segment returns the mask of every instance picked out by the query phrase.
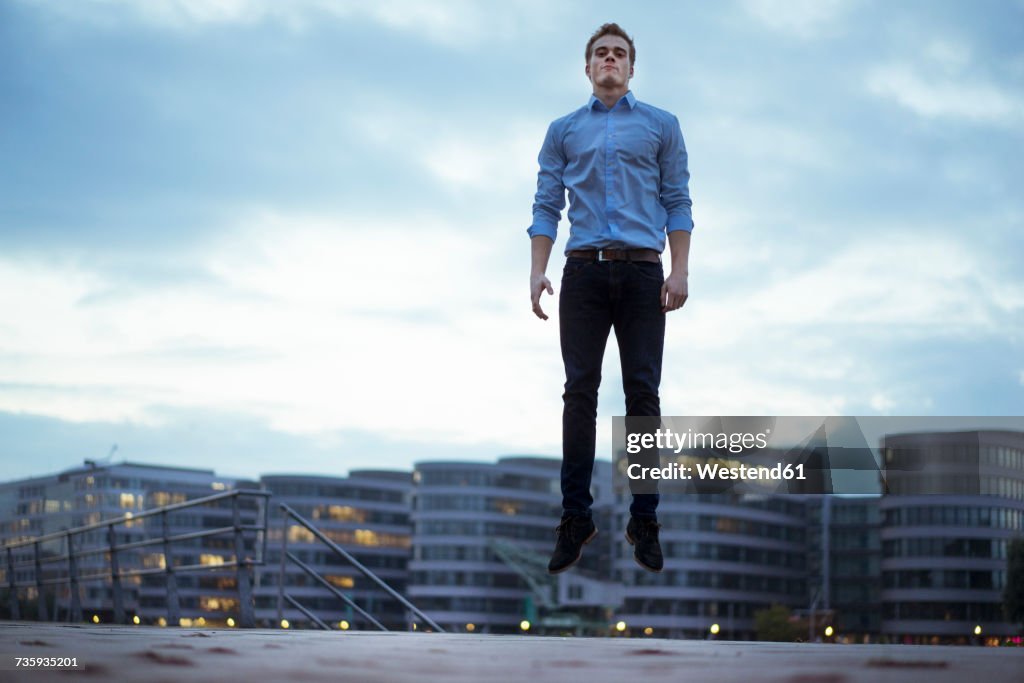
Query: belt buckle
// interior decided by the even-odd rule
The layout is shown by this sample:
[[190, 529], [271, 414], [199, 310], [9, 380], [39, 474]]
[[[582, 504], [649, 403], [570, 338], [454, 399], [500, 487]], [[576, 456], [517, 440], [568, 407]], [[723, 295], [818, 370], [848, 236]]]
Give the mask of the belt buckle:
[[605, 250], [604, 249], [601, 249], [597, 250], [597, 261], [600, 262], [607, 261], [610, 259], [605, 258], [604, 254]]

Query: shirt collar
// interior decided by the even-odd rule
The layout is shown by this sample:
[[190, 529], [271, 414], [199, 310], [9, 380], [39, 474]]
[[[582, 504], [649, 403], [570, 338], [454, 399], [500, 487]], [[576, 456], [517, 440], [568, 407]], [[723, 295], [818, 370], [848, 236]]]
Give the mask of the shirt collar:
[[[630, 90], [614, 105], [617, 106], [624, 101], [625, 101], [630, 110], [635, 109], [636, 103], [636, 99], [631, 90]], [[603, 103], [593, 94], [590, 97], [588, 104], [588, 109], [593, 109], [598, 103], [603, 108], [607, 109]]]

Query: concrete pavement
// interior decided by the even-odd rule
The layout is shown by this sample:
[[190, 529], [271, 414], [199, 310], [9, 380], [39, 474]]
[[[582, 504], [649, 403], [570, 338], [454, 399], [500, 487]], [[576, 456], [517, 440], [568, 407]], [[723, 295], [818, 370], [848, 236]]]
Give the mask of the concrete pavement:
[[[879, 683], [921, 681], [932, 683], [1019, 683], [1024, 680], [1024, 648], [873, 645], [795, 644], [716, 641], [682, 641], [647, 638], [572, 638], [463, 634], [183, 629], [172, 628], [43, 624], [32, 622], [0, 622], [0, 681], [115, 681], [157, 683], [164, 681], [307, 681], [376, 683], [442, 681], [448, 683], [510, 681], [537, 683], [620, 683], [758, 681], [785, 683]], [[16, 668], [14, 657], [76, 657], [78, 669]]]

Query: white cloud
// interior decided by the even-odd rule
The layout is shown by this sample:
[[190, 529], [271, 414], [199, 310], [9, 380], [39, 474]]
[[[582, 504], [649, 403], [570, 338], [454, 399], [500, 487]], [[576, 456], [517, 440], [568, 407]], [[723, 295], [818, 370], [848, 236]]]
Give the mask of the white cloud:
[[[718, 116], [711, 120], [697, 122], [691, 128], [691, 141], [699, 136], [700, 143], [689, 143], [691, 155], [724, 156], [735, 163], [740, 160], [763, 164], [758, 174], [761, 178], [767, 173], [795, 173], [808, 170], [827, 171], [838, 168], [842, 164], [841, 154], [837, 153], [837, 147], [841, 142], [826, 137], [818, 132], [791, 122], [777, 122], [765, 117], [750, 117]], [[700, 148], [701, 143], [707, 145], [708, 149]]]
[[[328, 217], [252, 212], [214, 246], [201, 264], [221, 281], [224, 287], [147, 290], [81, 301], [111, 286], [86, 268], [0, 261], [0, 281], [8, 285], [0, 309], [17, 316], [13, 330], [0, 332], [0, 375], [25, 389], [4, 389], [0, 409], [81, 421], [97, 419], [143, 420], [155, 406], [233, 411], [261, 417], [281, 430], [307, 434], [344, 429], [377, 431], [398, 438], [466, 443], [495, 441], [511, 445], [536, 443], [536, 426], [557, 409], [558, 386], [557, 322], [540, 323], [530, 316], [523, 282], [506, 282], [488, 268], [487, 242], [468, 240], [443, 222], [427, 217]], [[167, 353], [183, 345], [191, 348], [226, 349], [226, 353]], [[550, 384], [539, 401], [536, 388]]]
[[932, 62], [942, 67], [947, 73], [952, 74], [960, 72], [971, 63], [971, 51], [968, 45], [961, 42], [945, 39], [935, 38], [930, 41], [922, 53]]
[[[796, 272], [780, 271], [774, 279], [766, 278], [748, 291], [717, 302], [719, 310], [705, 310], [706, 319], [693, 322], [726, 331], [731, 336], [760, 333], [777, 325], [792, 332], [798, 329], [847, 326], [850, 333], [890, 336], [947, 334], [958, 336], [985, 335], [1005, 330], [1015, 314], [1024, 309], [1024, 285], [1003, 279], [985, 264], [991, 261], [985, 253], [970, 244], [947, 239], [925, 242], [911, 232], [899, 233], [896, 228], [884, 244], [873, 241], [855, 242], [831, 253], [822, 253], [815, 262]], [[726, 312], [730, 320], [727, 326], [719, 316]]]
[[816, 38], [832, 31], [837, 25], [839, 20], [849, 11], [852, 4], [849, 0], [743, 0], [742, 6], [752, 16], [767, 27], [784, 33], [802, 38]]
[[872, 95], [891, 100], [923, 117], [961, 119], [973, 122], [1009, 125], [1018, 123], [1024, 114], [1024, 99], [1008, 90], [982, 80], [964, 78], [956, 79], [945, 74], [929, 76], [922, 74], [918, 68], [905, 63], [893, 63], [875, 67], [868, 72], [865, 81], [866, 88]]
[[890, 411], [897, 405], [896, 401], [886, 394], [882, 392], [878, 392], [871, 397], [870, 401], [870, 405], [872, 409], [878, 412], [883, 413]]
[[[482, 117], [461, 99], [495, 73], [479, 62], [441, 100], [409, 103], [406, 92], [386, 68], [358, 108], [349, 106], [346, 92], [304, 100], [278, 96], [268, 107], [304, 112], [286, 149], [270, 146], [262, 128], [250, 146], [291, 165], [301, 165], [305, 151], [325, 147], [371, 169], [392, 162], [405, 187], [383, 184], [348, 202], [345, 215], [271, 211], [241, 212], [225, 233], [219, 225], [196, 226], [219, 238], [205, 252], [179, 257], [210, 277], [206, 282], [126, 290], [93, 262], [26, 261], [0, 256], [0, 409], [79, 420], [160, 420], [175, 409], [241, 412], [291, 432], [320, 437], [348, 429], [447, 443], [491, 441], [509, 449], [557, 450], [562, 370], [558, 352], [557, 317], [543, 324], [531, 317], [525, 294], [528, 244], [525, 237], [540, 141], [553, 112], [551, 95], [525, 99], [521, 115], [497, 109]], [[690, 74], [665, 61], [681, 79], [651, 81], [651, 102], [678, 103], [694, 166], [695, 232], [690, 303], [670, 320], [663, 395], [666, 412], [837, 415], [854, 408], [927, 413], [929, 400], [890, 384], [910, 350], [954, 339], [980, 351], [993, 339], [1020, 339], [1024, 293], [1019, 274], [994, 265], [1020, 221], [1007, 201], [988, 202], [994, 219], [949, 200], [907, 210], [877, 183], [915, 169], [941, 149], [909, 146], [861, 162], [859, 128], [810, 119], [803, 123], [770, 121], [772, 79], [749, 89], [729, 71], [738, 65], [726, 59]], [[531, 30], [566, 31], [551, 11], [489, 3], [338, 2], [250, 0], [121, 2], [48, 3], [72, 18], [187, 32], [263, 23], [297, 30], [331, 21], [456, 46], [489, 46]], [[977, 69], [969, 43], [940, 37], [913, 43], [903, 30], [895, 40], [921, 48], [909, 61], [878, 64], [865, 80], [868, 91], [924, 117], [1019, 123], [1022, 98]], [[844, 28], [848, 2], [749, 2], [746, 7], [764, 28], [811, 40]], [[993, 140], [935, 162], [932, 179], [959, 186], [974, 181], [983, 200], [1010, 184]], [[154, 97], [166, 96], [175, 118], [208, 116], [195, 87], [234, 98], [232, 83], [217, 77], [180, 92], [155, 77]], [[539, 93], [560, 93], [584, 85], [576, 46], [573, 59], [527, 73]], [[848, 177], [853, 183], [810, 206], [774, 189]], [[865, 197], [890, 226], [872, 222], [870, 242], [858, 226], [834, 219]], [[609, 344], [601, 414], [621, 412], [614, 342]], [[851, 59], [819, 42], [803, 59]], [[941, 227], [969, 214], [972, 222], [956, 241]], [[699, 57], [721, 37], [709, 31], [690, 47]], [[845, 91], [824, 103], [838, 110], [852, 105]], [[331, 78], [310, 82], [309, 91], [334, 92]], [[352, 179], [346, 167], [330, 180], [342, 188]], [[135, 257], [135, 269], [153, 266], [152, 253]], [[887, 163], [905, 164], [879, 176], [871, 169]], [[314, 205], [299, 189], [290, 206]], [[967, 360], [950, 371], [969, 373], [976, 361]], [[182, 203], [203, 196], [183, 187]], [[482, 48], [480, 60], [504, 53]], [[521, 48], [537, 50], [550, 36]]]
[[[768, 260], [738, 261], [729, 290], [720, 295], [706, 289], [709, 276], [722, 283], [723, 271], [712, 264], [729, 261], [731, 239], [709, 235], [699, 241], [691, 271], [691, 297], [682, 313], [669, 318], [663, 388], [663, 410], [673, 414], [781, 414], [828, 415], [868, 409], [878, 412], [926, 413], [932, 408], [928, 397], [891, 385], [903, 376], [900, 366], [908, 361], [894, 349], [942, 345], [947, 340], [969, 340], [979, 344], [1021, 333], [1021, 314], [1024, 310], [1024, 286], [1004, 277], [981, 246], [946, 240], [927, 243], [894, 227], [887, 242], [857, 241], [796, 269], [799, 262], [782, 243]], [[788, 268], [772, 269], [772, 260], [788, 264]]]
[[521, 220], [527, 220], [537, 171], [537, 157], [548, 123], [538, 120], [522, 120], [511, 117], [489, 119], [483, 126], [468, 124], [461, 127], [445, 124], [392, 102], [386, 102], [371, 111], [353, 114], [351, 123], [365, 139], [378, 146], [385, 153], [407, 160], [428, 172], [447, 189], [454, 191], [470, 190], [492, 199], [495, 193], [513, 193], [522, 211]]
[[552, 21], [562, 13], [536, 0], [529, 0], [514, 7], [468, 0], [447, 0], [443, 2], [419, 2], [415, 0], [376, 0], [372, 2], [357, 0], [110, 0], [84, 0], [68, 3], [57, 0], [44, 0], [47, 7], [65, 17], [84, 22], [110, 25], [125, 22], [141, 22], [174, 30], [190, 30], [213, 25], [243, 25], [264, 22], [278, 23], [291, 30], [300, 31], [324, 20], [365, 20], [386, 28], [407, 33], [419, 33], [434, 42], [456, 48], [507, 39], [525, 32], [551, 30]]
[[[543, 324], [529, 314], [521, 273], [498, 270], [487, 239], [471, 239], [443, 219], [429, 216], [322, 216], [253, 211], [239, 217], [196, 263], [222, 284], [112, 292], [113, 283], [81, 264], [0, 260], [0, 308], [9, 322], [0, 331], [0, 374], [8, 384], [0, 394], [0, 409], [81, 421], [102, 419], [160, 422], [163, 408], [229, 411], [254, 416], [286, 432], [313, 435], [352, 429], [440, 443], [499, 443], [516, 450], [557, 450], [562, 376], [554, 299], [545, 299], [554, 318]], [[921, 408], [916, 397], [878, 389], [893, 358], [876, 352], [895, 340], [984, 339], [1011, 331], [1024, 308], [1024, 287], [984, 268], [985, 256], [969, 243], [928, 243], [895, 233], [888, 243], [856, 242], [797, 272], [769, 269], [766, 264], [786, 256], [782, 252], [750, 257], [735, 285], [723, 294], [701, 290], [705, 273], [715, 273], [716, 253], [730, 244], [708, 234], [692, 270], [690, 303], [669, 321], [663, 389], [665, 411], [675, 414], [843, 414], [856, 405], [880, 411]], [[614, 343], [609, 344], [601, 415], [621, 413]], [[723, 228], [743, 215], [718, 211]]]
[[422, 146], [419, 156], [421, 163], [441, 181], [456, 188], [497, 191], [510, 190], [517, 192], [526, 187], [531, 187], [537, 171], [537, 154], [544, 132], [541, 128], [527, 130], [517, 129], [495, 137], [474, 139], [463, 135], [451, 135], [432, 140], [431, 144]]

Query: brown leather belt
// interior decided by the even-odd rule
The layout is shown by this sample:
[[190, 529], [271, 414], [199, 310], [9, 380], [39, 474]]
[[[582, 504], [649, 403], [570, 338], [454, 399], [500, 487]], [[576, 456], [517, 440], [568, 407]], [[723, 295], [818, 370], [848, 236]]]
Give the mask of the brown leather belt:
[[590, 261], [637, 261], [657, 263], [661, 261], [660, 253], [652, 249], [605, 249], [603, 250], [571, 250], [566, 253], [568, 257], [583, 259]]

